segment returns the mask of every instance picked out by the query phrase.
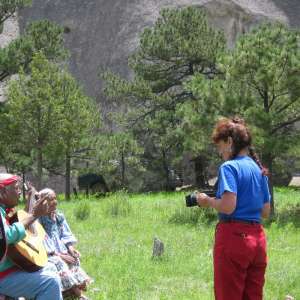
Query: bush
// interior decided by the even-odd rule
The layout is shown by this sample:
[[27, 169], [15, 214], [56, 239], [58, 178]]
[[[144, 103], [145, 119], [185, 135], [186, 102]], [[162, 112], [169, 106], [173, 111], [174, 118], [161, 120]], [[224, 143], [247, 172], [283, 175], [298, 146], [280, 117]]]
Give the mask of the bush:
[[81, 200], [78, 206], [75, 210], [75, 215], [76, 219], [81, 220], [85, 220], [89, 218], [91, 210], [90, 205], [87, 201]]
[[288, 223], [293, 223], [296, 227], [300, 227], [300, 204], [298, 203], [296, 204], [294, 204], [288, 205], [282, 209], [283, 210], [277, 212], [276, 217], [276, 222], [281, 225], [284, 225]]
[[217, 219], [217, 216], [215, 212], [211, 209], [201, 209], [198, 207], [194, 207], [196, 208], [183, 208], [177, 209], [173, 215], [169, 218], [169, 222], [171, 223], [180, 224], [196, 224], [200, 222], [205, 223], [210, 223]]

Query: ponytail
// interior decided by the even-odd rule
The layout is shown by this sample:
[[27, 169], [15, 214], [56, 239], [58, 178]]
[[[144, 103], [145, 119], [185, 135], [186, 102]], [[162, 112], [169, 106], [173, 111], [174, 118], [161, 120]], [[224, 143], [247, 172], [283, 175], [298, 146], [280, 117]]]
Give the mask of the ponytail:
[[268, 176], [269, 176], [269, 170], [265, 167], [264, 167], [259, 159], [257, 154], [254, 149], [253, 146], [249, 146], [248, 148], [250, 157], [253, 159], [260, 168], [262, 170], [262, 174]]

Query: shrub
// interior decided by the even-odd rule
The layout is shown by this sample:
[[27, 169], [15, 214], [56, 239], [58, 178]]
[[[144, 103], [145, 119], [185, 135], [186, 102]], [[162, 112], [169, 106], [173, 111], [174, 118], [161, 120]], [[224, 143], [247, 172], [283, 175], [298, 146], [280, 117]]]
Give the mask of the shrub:
[[197, 207], [198, 208], [181, 208], [176, 210], [173, 215], [169, 218], [169, 222], [171, 223], [180, 224], [196, 224], [200, 222], [205, 223], [210, 223], [214, 221], [217, 217], [216, 213], [211, 209], [201, 209]]
[[90, 205], [87, 201], [81, 200], [78, 206], [75, 210], [75, 215], [76, 219], [83, 220], [85, 220], [89, 218], [91, 210]]
[[294, 204], [288, 205], [282, 209], [283, 210], [277, 212], [276, 217], [276, 222], [279, 224], [284, 225], [291, 222], [292, 223], [297, 227], [300, 227], [300, 204], [298, 203], [296, 204]]

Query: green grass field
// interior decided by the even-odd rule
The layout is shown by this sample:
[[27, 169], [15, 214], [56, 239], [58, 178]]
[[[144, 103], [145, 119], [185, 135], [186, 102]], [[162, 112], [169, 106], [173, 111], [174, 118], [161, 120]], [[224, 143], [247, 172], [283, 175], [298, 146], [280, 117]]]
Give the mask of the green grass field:
[[[132, 195], [119, 193], [105, 198], [74, 200], [67, 202], [61, 201], [58, 208], [64, 212], [72, 230], [79, 240], [78, 247], [82, 255], [82, 266], [94, 280], [87, 293], [90, 299], [142, 299], [146, 300], [163, 299], [214, 299], [213, 292], [212, 252], [216, 220], [214, 212], [196, 208], [185, 208], [184, 193], [167, 193]], [[287, 293], [300, 300], [300, 191], [279, 188], [274, 191], [277, 213], [275, 222], [265, 224], [268, 241], [269, 262], [266, 279], [264, 300], [283, 300]], [[165, 252], [162, 258], [152, 259], [152, 249], [154, 236], [160, 238], [165, 244]]]

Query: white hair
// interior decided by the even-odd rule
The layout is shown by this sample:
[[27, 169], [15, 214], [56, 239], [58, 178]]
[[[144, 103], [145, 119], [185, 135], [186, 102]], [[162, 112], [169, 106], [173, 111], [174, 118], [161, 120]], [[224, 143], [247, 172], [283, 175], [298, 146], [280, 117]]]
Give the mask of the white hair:
[[39, 192], [40, 196], [41, 197], [54, 196], [56, 195], [54, 190], [53, 190], [49, 188], [45, 188], [43, 189]]

